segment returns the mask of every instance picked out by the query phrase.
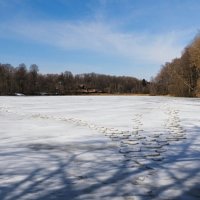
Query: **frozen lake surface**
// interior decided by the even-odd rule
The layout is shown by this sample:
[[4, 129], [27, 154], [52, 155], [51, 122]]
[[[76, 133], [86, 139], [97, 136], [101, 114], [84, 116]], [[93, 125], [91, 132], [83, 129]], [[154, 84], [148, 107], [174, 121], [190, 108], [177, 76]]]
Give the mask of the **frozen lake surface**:
[[60, 96], [55, 97], [0, 97], [0, 200], [37, 200], [58, 199], [69, 200], [74, 199], [81, 200], [99, 199], [130, 200], [146, 200], [150, 199], [161, 200], [173, 199], [187, 200], [200, 199], [200, 99], [161, 97], [117, 96]]

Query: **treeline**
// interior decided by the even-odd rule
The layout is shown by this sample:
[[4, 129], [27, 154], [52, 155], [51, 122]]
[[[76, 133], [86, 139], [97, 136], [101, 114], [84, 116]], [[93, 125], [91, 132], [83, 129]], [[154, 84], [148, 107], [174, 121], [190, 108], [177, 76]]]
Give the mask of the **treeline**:
[[161, 70], [157, 75], [151, 82], [150, 93], [153, 95], [168, 95], [184, 97], [200, 97], [200, 34], [198, 34], [194, 39], [184, 50], [181, 57], [180, 58], [176, 58], [162, 66]]
[[26, 64], [21, 64], [17, 67], [14, 67], [9, 64], [0, 64], [0, 95], [13, 95], [17, 93], [28, 95], [60, 95], [83, 94], [98, 93], [121, 94], [125, 93], [128, 94], [141, 94], [162, 95], [168, 95], [184, 97], [200, 97], [200, 33], [194, 39], [184, 50], [180, 58], [175, 58], [170, 62], [166, 62], [162, 67], [160, 71], [155, 78], [153, 78], [149, 84], [145, 79], [141, 80], [133, 77], [121, 76], [113, 76], [91, 73], [74, 75], [68, 71], [58, 74], [41, 74], [37, 65], [33, 64], [27, 69]]
[[12, 95], [16, 94], [33, 95], [65, 95], [78, 94], [101, 93], [117, 94], [126, 93], [135, 93], [133, 94], [142, 93], [149, 93], [149, 83], [145, 79], [139, 80], [133, 77], [119, 76], [111, 76], [92, 73], [84, 74], [73, 75], [70, 71], [65, 71], [64, 73], [56, 74], [43, 74], [39, 73], [39, 69], [37, 65], [33, 64], [27, 70], [27, 66], [25, 64], [21, 64], [17, 67], [14, 67], [9, 64], [0, 64], [0, 95]]

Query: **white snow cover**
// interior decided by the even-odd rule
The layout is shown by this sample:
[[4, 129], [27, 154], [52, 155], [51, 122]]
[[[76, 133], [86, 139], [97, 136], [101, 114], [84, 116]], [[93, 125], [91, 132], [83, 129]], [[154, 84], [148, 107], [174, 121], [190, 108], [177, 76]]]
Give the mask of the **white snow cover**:
[[0, 97], [0, 200], [34, 200], [61, 199], [65, 200], [78, 199], [91, 200], [89, 199], [140, 200], [152, 199], [159, 200], [174, 199], [187, 200], [200, 199], [200, 99], [191, 98], [153, 97], [143, 96], [77, 96], [31, 97]]

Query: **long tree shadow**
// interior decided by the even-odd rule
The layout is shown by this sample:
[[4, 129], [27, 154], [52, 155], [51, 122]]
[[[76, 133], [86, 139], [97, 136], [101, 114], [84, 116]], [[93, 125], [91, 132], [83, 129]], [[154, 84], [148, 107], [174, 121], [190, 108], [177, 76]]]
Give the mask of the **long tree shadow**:
[[[18, 152], [18, 161], [21, 171], [14, 167], [4, 171], [0, 174], [3, 179], [8, 178], [8, 179], [19, 176], [24, 177], [20, 180], [13, 180], [9, 183], [4, 183], [0, 188], [0, 199], [4, 200], [29, 199], [38, 199], [42, 200], [51, 199], [110, 199], [118, 197], [133, 196], [135, 193], [129, 185], [133, 186], [132, 182], [138, 178], [146, 169], [142, 167], [127, 167], [127, 163], [113, 146], [107, 146], [107, 144], [96, 141], [92, 141], [85, 144], [80, 142], [78, 143], [61, 145], [33, 144], [29, 145], [22, 151]], [[31, 166], [25, 162], [20, 160], [20, 154], [22, 158], [26, 156], [37, 160], [36, 165]], [[15, 147], [10, 153], [10, 156], [14, 154]], [[140, 193], [139, 195], [149, 196], [144, 191], [144, 194]], [[29, 168], [26, 170], [26, 165]], [[42, 164], [40, 166], [40, 160]], [[127, 188], [124, 187], [126, 184]]]
[[[130, 165], [118, 152], [118, 149], [104, 142], [93, 140], [86, 142], [79, 142], [67, 144], [31, 144], [23, 147], [15, 147], [5, 154], [1, 154], [1, 162], [15, 158], [11, 166], [1, 171], [0, 176], [2, 185], [0, 187], [0, 200], [33, 199], [43, 200], [50, 199], [101, 199], [134, 199], [135, 196], [139, 196], [141, 200], [152, 199], [166, 199], [166, 193], [172, 191], [178, 191], [172, 199], [182, 200], [183, 199], [199, 199], [200, 193], [200, 180], [197, 178], [200, 177], [200, 170], [199, 165], [190, 166], [193, 162], [198, 163], [199, 150], [191, 149], [195, 144], [197, 134], [192, 133], [199, 133], [200, 127], [194, 127], [188, 131], [192, 134], [182, 145], [178, 144], [177, 151], [172, 155], [167, 155], [164, 161], [160, 162], [157, 166], [155, 171], [141, 166]], [[159, 181], [156, 172], [159, 176], [159, 171], [162, 171], [172, 180], [168, 183], [159, 186]], [[142, 179], [148, 176], [151, 181], [150, 183], [144, 183]], [[178, 163], [176, 170], [171, 166]], [[178, 171], [181, 175], [179, 177]], [[29, 158], [28, 160], [23, 158]]]
[[159, 171], [162, 171], [164, 175], [171, 180], [162, 185], [158, 185], [160, 184], [158, 177], [152, 180], [158, 188], [154, 188], [155, 190], [155, 196], [157, 196], [157, 199], [166, 199], [166, 196], [173, 196], [169, 199], [180, 200], [195, 200], [200, 199], [200, 167], [199, 169], [200, 163], [200, 145], [198, 137], [199, 137], [200, 127], [196, 126], [188, 130], [188, 137], [185, 142], [179, 143], [175, 147], [174, 152], [171, 151], [172, 154], [167, 156], [166, 158], [159, 167]]

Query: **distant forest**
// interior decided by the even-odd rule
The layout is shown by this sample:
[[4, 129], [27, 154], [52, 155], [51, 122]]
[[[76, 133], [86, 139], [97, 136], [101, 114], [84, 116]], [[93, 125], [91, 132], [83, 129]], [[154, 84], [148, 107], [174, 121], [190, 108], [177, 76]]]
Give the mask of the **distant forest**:
[[135, 94], [139, 93], [148, 94], [149, 92], [149, 83], [145, 79], [139, 80], [133, 77], [119, 76], [114, 76], [104, 75], [92, 73], [73, 75], [69, 70], [59, 74], [43, 74], [39, 73], [39, 69], [37, 65], [33, 64], [27, 69], [26, 64], [21, 64], [17, 67], [14, 67], [9, 64], [0, 64], [0, 95], [15, 95], [19, 94], [30, 95], [67, 95], [103, 93], [114, 94], [132, 93]]
[[173, 59], [171, 62], [166, 62], [162, 67], [160, 71], [157, 75], [156, 77], [151, 80], [150, 94], [159, 95], [167, 95], [185, 97], [200, 97], [200, 34], [198, 34], [193, 40], [184, 50], [181, 57]]
[[27, 70], [27, 66], [24, 64], [14, 67], [9, 64], [0, 64], [0, 95], [15, 95], [19, 94], [30, 95], [65, 95], [88, 94], [97, 94], [101, 93], [112, 94], [139, 94], [162, 95], [167, 95], [185, 97], [200, 97], [200, 35], [198, 34], [194, 39], [184, 50], [181, 57], [173, 59], [171, 62], [166, 62], [161, 68], [160, 72], [149, 82], [144, 79], [140, 80], [134, 77], [122, 76], [114, 76], [90, 73], [74, 75], [68, 71], [58, 74], [41, 74], [37, 65], [33, 63]]

